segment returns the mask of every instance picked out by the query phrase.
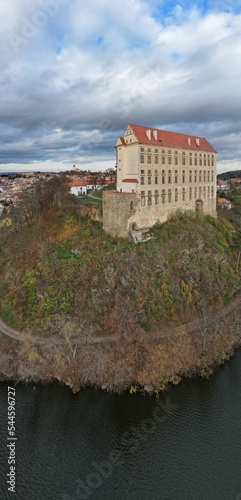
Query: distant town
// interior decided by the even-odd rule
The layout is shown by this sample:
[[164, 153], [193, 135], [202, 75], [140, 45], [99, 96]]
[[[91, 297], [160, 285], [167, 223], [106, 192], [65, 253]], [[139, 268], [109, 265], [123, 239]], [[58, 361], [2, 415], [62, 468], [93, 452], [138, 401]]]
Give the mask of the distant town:
[[81, 170], [74, 165], [72, 170], [60, 173], [36, 172], [6, 173], [0, 175], [0, 215], [4, 212], [8, 212], [11, 208], [11, 206], [16, 206], [21, 200], [22, 194], [27, 191], [32, 191], [35, 184], [39, 182], [46, 182], [53, 178], [65, 174], [69, 181], [70, 193], [76, 196], [85, 196], [90, 192], [94, 190], [99, 190], [106, 186], [114, 184], [116, 181], [116, 169], [108, 169], [103, 172], [92, 172], [85, 170]]

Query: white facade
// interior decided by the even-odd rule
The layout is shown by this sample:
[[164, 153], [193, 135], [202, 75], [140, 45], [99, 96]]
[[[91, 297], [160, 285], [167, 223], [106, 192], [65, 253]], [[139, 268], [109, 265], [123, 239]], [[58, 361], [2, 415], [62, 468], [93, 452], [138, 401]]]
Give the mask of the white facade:
[[75, 187], [71, 187], [70, 192], [72, 194], [76, 196], [85, 195], [87, 194], [87, 186], [73, 186]]
[[195, 210], [197, 201], [202, 201], [203, 212], [216, 216], [216, 151], [205, 138], [153, 129], [129, 124], [123, 136], [119, 138], [116, 145], [117, 179], [117, 192], [136, 194], [135, 211], [131, 213], [127, 223], [127, 232], [133, 224], [139, 228], [152, 226], [157, 221], [164, 222], [170, 213], [180, 210]]

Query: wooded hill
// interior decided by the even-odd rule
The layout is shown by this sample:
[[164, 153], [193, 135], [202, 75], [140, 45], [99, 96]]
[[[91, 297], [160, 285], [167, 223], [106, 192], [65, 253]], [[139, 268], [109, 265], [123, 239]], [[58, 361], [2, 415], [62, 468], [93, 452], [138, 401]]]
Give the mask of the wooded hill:
[[[78, 201], [68, 194], [68, 188], [64, 176], [37, 187], [34, 193], [25, 195], [20, 206], [10, 214], [11, 224], [2, 224], [0, 230], [0, 269], [1, 273], [0, 298], [0, 315], [3, 320], [29, 335], [29, 343], [16, 347], [17, 341], [11, 341], [6, 348], [6, 339], [1, 336], [7, 363], [13, 352], [18, 353], [12, 376], [45, 381], [55, 379], [62, 380], [76, 388], [85, 383], [117, 389], [139, 385], [160, 389], [169, 381], [179, 380], [179, 375], [202, 371], [214, 362], [224, 360], [229, 351], [227, 339], [222, 336], [223, 321], [215, 326], [215, 333], [206, 333], [204, 326], [215, 312], [223, 309], [240, 289], [240, 270], [237, 266], [238, 244], [234, 242], [236, 218], [230, 222], [221, 209], [218, 219], [208, 216], [198, 217], [193, 213], [177, 214], [164, 224], [156, 224], [151, 230], [152, 240], [135, 245], [127, 240], [114, 238], [104, 233], [100, 223], [79, 215]], [[200, 330], [191, 338], [185, 331], [185, 324], [195, 319], [200, 320]], [[99, 345], [88, 345], [88, 339], [115, 335], [116, 343], [103, 342]], [[31, 339], [33, 335], [46, 336], [46, 348], [35, 346]], [[63, 346], [55, 349], [48, 347], [48, 338], [63, 338]], [[87, 341], [85, 349], [72, 346], [70, 341], [77, 338]], [[183, 334], [175, 340], [169, 332], [183, 325]], [[165, 332], [168, 327], [168, 333], [162, 340], [154, 338], [153, 332]]]
[[241, 170], [234, 170], [236, 171], [231, 171], [225, 172], [221, 174], [218, 174], [217, 177], [219, 179], [225, 180], [229, 180], [235, 178], [241, 178]]

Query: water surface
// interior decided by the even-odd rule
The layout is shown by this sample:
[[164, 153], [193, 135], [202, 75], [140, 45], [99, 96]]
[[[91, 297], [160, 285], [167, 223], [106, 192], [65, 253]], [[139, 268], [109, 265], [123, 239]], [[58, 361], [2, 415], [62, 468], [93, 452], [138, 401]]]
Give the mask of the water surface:
[[17, 428], [16, 463], [16, 494], [7, 491], [8, 456], [7, 441], [7, 387], [12, 384], [0, 383], [0, 423], [1, 454], [0, 461], [0, 500], [76, 500], [80, 499], [103, 500], [241, 500], [241, 349], [233, 359], [220, 368], [209, 380], [196, 379], [183, 381], [177, 386], [171, 386], [168, 393], [162, 394], [159, 399], [138, 394], [111, 395], [91, 388], [85, 389], [75, 395], [67, 388], [56, 383], [48, 386], [16, 384], [16, 418]]

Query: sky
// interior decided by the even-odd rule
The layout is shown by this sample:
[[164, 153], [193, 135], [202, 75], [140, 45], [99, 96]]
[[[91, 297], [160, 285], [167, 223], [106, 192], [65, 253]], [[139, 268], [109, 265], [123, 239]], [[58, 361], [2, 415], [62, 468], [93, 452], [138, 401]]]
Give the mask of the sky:
[[115, 166], [115, 143], [130, 122], [136, 124], [205, 137], [218, 152], [218, 173], [241, 168], [241, 0], [111, 0], [31, 0], [0, 0], [0, 127], [0, 172], [31, 170], [59, 171], [68, 169], [75, 165], [81, 169], [102, 170]]

